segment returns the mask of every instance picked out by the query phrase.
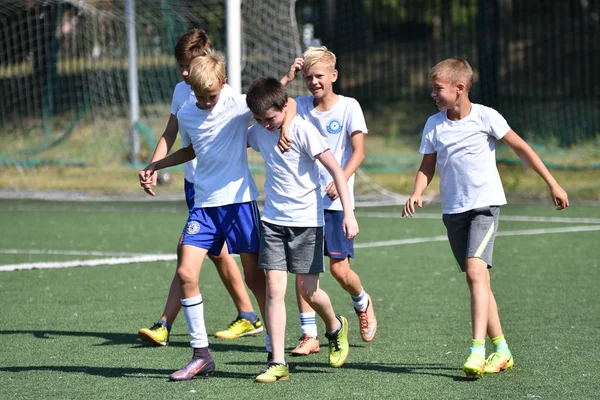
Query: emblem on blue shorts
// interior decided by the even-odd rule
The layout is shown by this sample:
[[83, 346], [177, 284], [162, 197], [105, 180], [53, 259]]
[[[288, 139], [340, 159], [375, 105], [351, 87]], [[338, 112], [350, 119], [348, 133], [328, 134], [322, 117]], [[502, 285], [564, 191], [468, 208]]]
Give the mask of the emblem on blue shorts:
[[186, 233], [192, 235], [198, 233], [200, 230], [200, 224], [196, 221], [190, 221], [187, 226], [186, 229]]
[[338, 121], [334, 119], [335, 120], [331, 120], [327, 125], [327, 131], [332, 134], [339, 134], [342, 130], [342, 124]]

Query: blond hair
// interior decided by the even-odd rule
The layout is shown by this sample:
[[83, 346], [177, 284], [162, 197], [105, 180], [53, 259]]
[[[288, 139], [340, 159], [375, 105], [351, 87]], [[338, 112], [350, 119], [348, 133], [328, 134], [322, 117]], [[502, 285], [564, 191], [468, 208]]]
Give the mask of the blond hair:
[[206, 56], [197, 57], [193, 59], [190, 65], [188, 81], [195, 92], [205, 92], [211, 88], [216, 83], [224, 83], [226, 78], [225, 61], [224, 55], [220, 52], [209, 50]]
[[463, 83], [465, 86], [467, 91], [469, 91], [473, 83], [473, 70], [466, 60], [458, 58], [450, 58], [437, 63], [431, 70], [429, 76], [431, 82], [438, 79], [444, 79], [453, 84]]
[[326, 67], [331, 69], [331, 70], [335, 69], [336, 61], [336, 57], [334, 53], [330, 51], [327, 47], [323, 46], [314, 47], [312, 46], [307, 48], [303, 55], [304, 63], [303, 67], [303, 71], [305, 72], [316, 64], [321, 63], [325, 64]]

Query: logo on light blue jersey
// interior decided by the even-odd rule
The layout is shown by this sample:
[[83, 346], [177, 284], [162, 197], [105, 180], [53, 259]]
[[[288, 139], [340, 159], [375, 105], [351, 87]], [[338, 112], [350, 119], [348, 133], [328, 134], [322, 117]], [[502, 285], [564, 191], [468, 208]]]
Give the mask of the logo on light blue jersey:
[[200, 230], [200, 224], [196, 221], [190, 221], [187, 226], [186, 229], [186, 233], [192, 235], [198, 233]]
[[327, 125], [327, 129], [328, 133], [333, 134], [339, 134], [342, 130], [342, 125], [338, 120], [332, 119]]

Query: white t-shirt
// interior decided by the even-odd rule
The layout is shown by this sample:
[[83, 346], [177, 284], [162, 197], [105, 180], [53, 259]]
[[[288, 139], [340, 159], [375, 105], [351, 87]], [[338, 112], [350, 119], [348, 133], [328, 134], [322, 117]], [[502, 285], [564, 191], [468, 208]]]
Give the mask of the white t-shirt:
[[470, 114], [463, 119], [456, 121], [449, 120], [445, 110], [430, 117], [426, 122], [419, 151], [423, 154], [437, 153], [437, 166], [440, 177], [440, 194], [443, 214], [455, 214], [486, 206], [496, 206], [507, 204], [500, 177], [496, 166], [495, 153], [495, 142], [503, 137], [511, 129], [500, 113], [493, 109], [485, 106], [473, 103]]
[[255, 150], [261, 153], [265, 161], [266, 170], [265, 193], [265, 203], [262, 214], [262, 220], [282, 226], [309, 227], [319, 227], [324, 226], [323, 205], [319, 182], [319, 164], [315, 157], [329, 148], [325, 140], [313, 125], [298, 116], [291, 122], [289, 134], [292, 140], [292, 145], [289, 151], [283, 153], [278, 149], [279, 131], [273, 132], [267, 130], [258, 124], [254, 124], [249, 130], [248, 137], [248, 144]]
[[219, 100], [212, 110], [202, 110], [194, 103], [189, 103], [179, 110], [177, 116], [183, 147], [188, 147], [191, 143], [196, 154], [196, 166], [194, 179], [195, 197], [195, 208], [220, 206], [251, 201], [255, 200], [259, 194], [248, 167], [247, 150], [247, 135], [249, 123], [253, 116], [246, 104], [245, 95], [233, 95], [233, 91], [221, 91]]
[[[301, 116], [315, 126], [326, 139], [332, 153], [343, 169], [352, 155], [351, 136], [353, 132], [360, 131], [364, 134], [368, 133], [364, 115], [358, 102], [352, 98], [338, 95], [338, 101], [332, 109], [324, 112], [317, 111], [313, 104], [314, 96], [301, 96], [296, 98], [297, 106], [297, 115]], [[327, 185], [334, 180], [327, 170], [319, 163], [320, 167], [322, 195], [325, 209], [332, 210], [343, 210], [340, 198], [331, 202], [325, 191]], [[354, 174], [348, 181], [348, 186], [352, 205], [354, 208]]]
[[[189, 103], [196, 104], [196, 99], [195, 94], [190, 85], [186, 84], [185, 81], [181, 81], [176, 86], [173, 93], [171, 108], [171, 114], [176, 116], [180, 108]], [[192, 183], [194, 182], [194, 176], [196, 165], [196, 158], [186, 163], [184, 169], [184, 179]], [[230, 90], [233, 94], [233, 90], [227, 83], [220, 93], [225, 93]]]

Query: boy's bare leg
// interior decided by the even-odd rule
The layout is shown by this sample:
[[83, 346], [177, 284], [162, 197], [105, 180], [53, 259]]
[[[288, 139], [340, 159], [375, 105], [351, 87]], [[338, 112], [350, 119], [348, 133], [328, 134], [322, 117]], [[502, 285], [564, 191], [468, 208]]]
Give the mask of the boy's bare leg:
[[264, 321], [266, 315], [265, 311], [266, 293], [266, 283], [264, 271], [258, 268], [258, 253], [241, 253], [240, 256], [241, 261], [244, 271], [245, 282], [252, 292], [259, 306], [261, 314]]
[[490, 308], [490, 276], [488, 271], [486, 262], [478, 258], [467, 258], [465, 271], [466, 277], [470, 292], [472, 329], [472, 340], [469, 357], [463, 366], [463, 370], [466, 375], [470, 377], [478, 377], [483, 375], [485, 371], [486, 359], [485, 338], [488, 325]]
[[490, 289], [490, 304], [488, 316], [487, 333], [490, 338], [494, 338], [499, 336], [503, 334], [501, 325], [496, 301], [494, 295]]
[[351, 296], [356, 297], [360, 295], [363, 288], [359, 276], [350, 267], [350, 263], [348, 258], [340, 259], [330, 258], [330, 270], [332, 275], [347, 293], [348, 292]]
[[488, 271], [486, 262], [479, 258], [468, 258], [466, 261], [466, 277], [470, 292], [472, 329], [473, 339], [481, 340], [485, 340], [489, 317], [490, 305], [490, 295], [491, 291], [490, 284], [490, 276]]
[[272, 350], [272, 361], [278, 363], [285, 363], [285, 338], [286, 316], [285, 298], [287, 283], [287, 271], [275, 270], [268, 270], [266, 273], [266, 318], [268, 331], [271, 338]]
[[330, 366], [337, 368], [342, 366], [345, 362], [349, 354], [348, 333], [348, 322], [346, 318], [342, 316], [336, 316], [327, 293], [320, 289], [319, 284], [319, 274], [302, 274], [299, 285], [302, 296], [315, 311], [324, 321], [326, 326], [326, 335], [329, 341], [329, 360]]
[[253, 307], [238, 266], [235, 260], [228, 252], [226, 243], [221, 253], [219, 256], [209, 256], [215, 265], [222, 281], [224, 285], [231, 297], [238, 312], [253, 312]]
[[300, 280], [299, 286], [302, 297], [315, 311], [323, 320], [325, 323], [327, 331], [332, 332], [339, 328], [340, 322], [336, 317], [329, 296], [319, 286], [319, 274], [299, 274]]

